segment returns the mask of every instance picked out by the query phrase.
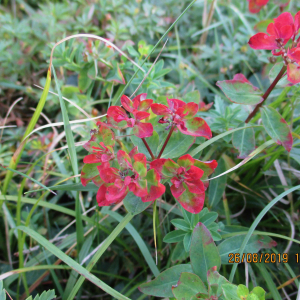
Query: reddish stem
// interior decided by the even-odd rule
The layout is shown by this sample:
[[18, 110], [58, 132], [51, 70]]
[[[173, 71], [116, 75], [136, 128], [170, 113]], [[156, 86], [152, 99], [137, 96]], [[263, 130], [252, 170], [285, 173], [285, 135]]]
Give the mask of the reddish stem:
[[155, 157], [152, 152], [146, 140], [144, 139], [146, 138], [142, 138], [142, 140], [148, 151], [153, 161], [155, 158]]
[[170, 138], [176, 126], [177, 125], [173, 124], [171, 130], [170, 130], [168, 135], [160, 152], [157, 158], [158, 159], [160, 158]]
[[265, 93], [262, 97], [263, 99], [261, 103], [257, 104], [253, 111], [250, 113], [245, 122], [246, 123], [248, 123], [255, 115], [259, 109], [263, 104], [280, 79], [281, 79], [285, 72], [287, 68], [286, 66], [283, 66], [281, 70], [277, 76], [269, 87]]

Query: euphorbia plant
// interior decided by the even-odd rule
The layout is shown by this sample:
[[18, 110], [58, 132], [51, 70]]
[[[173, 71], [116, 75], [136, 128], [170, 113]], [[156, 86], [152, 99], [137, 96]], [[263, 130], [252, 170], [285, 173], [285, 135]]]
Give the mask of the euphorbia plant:
[[[204, 119], [195, 116], [200, 109], [198, 104], [194, 102], [186, 103], [178, 99], [167, 99], [169, 106], [158, 103], [153, 103], [153, 99], [146, 99], [146, 94], [140, 94], [132, 100], [124, 94], [121, 98], [122, 106], [112, 106], [108, 109], [106, 122], [98, 122], [98, 130], [91, 130], [91, 138], [83, 147], [91, 153], [84, 158], [84, 166], [81, 173], [81, 182], [85, 187], [90, 180], [99, 187], [96, 198], [99, 206], [107, 206], [121, 202], [130, 191], [144, 202], [151, 202], [162, 196], [165, 191], [165, 186], [160, 182], [170, 180], [172, 194], [186, 210], [192, 213], [199, 213], [203, 207], [208, 181], [204, 184], [201, 180], [211, 175], [217, 166], [217, 161], [203, 162], [192, 157], [188, 154], [179, 157], [176, 162], [169, 158], [160, 158], [172, 135], [177, 130], [186, 135], [209, 138], [212, 136], [211, 131]], [[170, 130], [156, 159], [153, 153], [158, 149], [151, 149], [145, 138], [153, 136], [153, 123], [143, 121], [149, 119], [151, 109], [154, 114], [162, 116], [156, 124], [167, 124], [164, 130]], [[132, 134], [142, 139], [152, 159], [151, 161], [147, 161], [145, 153], [140, 153], [137, 145], [129, 151], [119, 139], [116, 145], [116, 137], [112, 129], [132, 128]], [[117, 150], [117, 144], [121, 149]]]

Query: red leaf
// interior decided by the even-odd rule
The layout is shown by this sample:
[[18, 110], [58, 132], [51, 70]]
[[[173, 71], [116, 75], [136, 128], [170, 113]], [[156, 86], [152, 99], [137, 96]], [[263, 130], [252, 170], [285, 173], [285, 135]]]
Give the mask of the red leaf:
[[300, 82], [300, 66], [298, 66], [292, 63], [289, 63], [287, 67], [287, 78], [291, 83], [296, 84]]
[[132, 133], [133, 131], [133, 134], [140, 138], [144, 138], [152, 136], [153, 132], [153, 125], [150, 123], [146, 123], [138, 122], [134, 127]]
[[195, 160], [191, 155], [187, 154], [182, 156], [177, 160], [178, 165], [179, 165], [186, 168], [191, 168], [189, 167], [193, 166]]
[[100, 176], [103, 181], [107, 183], [114, 183], [116, 179], [120, 178], [119, 171], [118, 169], [111, 167], [110, 168], [102, 169], [103, 168], [98, 168], [99, 170]]
[[167, 116], [168, 115], [171, 113], [169, 108], [166, 106], [162, 104], [155, 104], [157, 103], [153, 104], [152, 103], [151, 108], [152, 112], [157, 115]]
[[296, 48], [293, 48], [288, 50], [287, 54], [290, 59], [295, 60], [299, 65], [300, 63], [300, 47]]
[[133, 112], [133, 114], [136, 120], [140, 120], [138, 121], [145, 119], [150, 116], [150, 113], [142, 111], [135, 111], [137, 112]]
[[263, 33], [258, 33], [253, 36], [250, 39], [248, 43], [251, 48], [256, 49], [271, 50], [275, 49], [279, 49], [279, 47], [276, 41], [276, 36], [268, 36], [267, 34]]
[[125, 95], [122, 95], [122, 96], [120, 100], [123, 107], [129, 112], [133, 112], [134, 108], [133, 105], [133, 103], [130, 98]]
[[162, 158], [160, 159], [156, 159], [151, 162], [150, 163], [150, 169], [155, 169], [161, 177], [162, 175], [163, 177], [162, 170], [163, 166], [167, 159]]
[[171, 192], [175, 199], [178, 199], [185, 191], [186, 190], [185, 187], [184, 187], [182, 182], [178, 181], [177, 177], [173, 177], [171, 180], [171, 181], [173, 184], [170, 188]]
[[125, 151], [121, 150], [119, 150], [117, 154], [117, 159], [120, 166], [121, 170], [124, 169], [132, 168], [132, 162], [130, 157]]
[[249, 0], [251, 1], [247, 0], [249, 1], [249, 11], [252, 13], [258, 13], [261, 9], [263, 6], [267, 4], [269, 0]]
[[185, 118], [183, 119], [189, 119], [195, 116], [198, 111], [199, 107], [197, 103], [191, 102], [189, 102], [184, 106], [178, 109], [176, 113], [181, 116]]
[[151, 99], [147, 99], [142, 101], [141, 101], [138, 106], [137, 110], [141, 111], [145, 111], [149, 109], [151, 106], [153, 102], [153, 100]]
[[198, 214], [202, 209], [204, 204], [205, 197], [205, 193], [199, 194], [192, 194], [187, 190], [177, 199], [180, 204], [181, 204], [183, 208], [189, 212], [194, 214]]
[[145, 202], [153, 201], [160, 197], [164, 194], [165, 190], [165, 186], [163, 184], [159, 183], [158, 184], [157, 186], [152, 185], [149, 193], [147, 196], [141, 198], [142, 201]]
[[130, 118], [128, 118], [126, 113], [124, 109], [118, 106], [110, 106], [107, 112], [107, 115], [112, 118], [116, 122], [120, 122], [126, 120], [126, 121]]
[[181, 126], [183, 125], [177, 126], [180, 131], [185, 134], [195, 136], [200, 136], [210, 139], [212, 136], [211, 130], [207, 123], [206, 124], [205, 120], [199, 117], [194, 117], [196, 118], [185, 120], [186, 119], [183, 120], [184, 126], [185, 127]]
[[90, 164], [94, 163], [98, 163], [102, 162], [101, 158], [97, 155], [95, 154], [91, 154], [86, 156], [85, 156], [83, 160], [84, 163]]

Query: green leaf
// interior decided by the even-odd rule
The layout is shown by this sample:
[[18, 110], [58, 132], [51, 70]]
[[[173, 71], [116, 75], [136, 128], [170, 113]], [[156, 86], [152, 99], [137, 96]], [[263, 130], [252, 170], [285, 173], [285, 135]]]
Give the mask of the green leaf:
[[182, 219], [173, 219], [171, 222], [175, 227], [184, 231], [189, 231], [191, 230], [190, 226], [191, 225], [184, 220]]
[[243, 159], [247, 157], [255, 148], [255, 137], [253, 128], [248, 127], [250, 128], [244, 128], [243, 130], [234, 132], [233, 134], [232, 141], [234, 148], [238, 149], [240, 153], [239, 154], [238, 158]]
[[215, 288], [214, 295], [218, 297], [219, 297], [223, 294], [222, 287], [223, 284], [229, 283], [227, 279], [219, 274], [215, 269], [216, 268], [212, 268], [208, 270], [207, 277], [208, 282], [209, 286], [214, 286]]
[[[141, 138], [139, 138], [134, 135], [133, 135], [130, 137], [133, 144], [138, 147], [138, 152], [146, 155], [147, 159], [152, 159], [148, 151]], [[153, 131], [153, 135], [151, 137], [145, 138], [145, 139], [149, 146], [153, 154], [157, 152], [157, 150], [159, 142], [159, 136], [157, 132], [155, 131]]]
[[205, 225], [206, 227], [213, 223], [218, 217], [218, 213], [214, 212], [209, 212], [204, 215], [205, 216], [200, 217], [199, 221]]
[[87, 68], [82, 68], [79, 74], [78, 79], [78, 86], [80, 90], [81, 93], [85, 92], [89, 87], [91, 84], [93, 80], [90, 78], [89, 78], [88, 74], [89, 68], [85, 67]]
[[164, 237], [163, 241], [166, 243], [172, 243], [179, 242], [183, 240], [186, 233], [185, 231], [181, 230], [177, 230], [173, 231], [169, 233]]
[[181, 300], [189, 299], [199, 293], [207, 293], [206, 287], [199, 277], [196, 275], [191, 273], [183, 272], [180, 276], [178, 283], [174, 286], [172, 288], [173, 295], [174, 295], [176, 299]]
[[124, 205], [128, 212], [134, 215], [138, 214], [145, 210], [152, 202], [142, 202], [141, 198], [139, 197], [138, 197], [131, 192], [129, 192], [123, 201]]
[[[55, 290], [50, 290], [48, 291], [44, 291], [40, 296], [39, 294], [35, 296], [34, 300], [51, 300], [55, 298], [56, 297], [55, 292]], [[32, 298], [32, 296], [31, 296], [26, 299], [27, 300], [33, 299]]]
[[247, 297], [249, 294], [249, 290], [245, 285], [239, 284], [237, 288], [237, 294], [241, 299], [246, 298], [247, 298]]
[[[225, 190], [227, 179], [227, 175], [225, 175], [217, 178], [211, 181], [209, 187], [208, 193], [209, 205], [212, 208], [216, 208], [219, 202], [220, 201]], [[218, 159], [218, 166], [215, 171], [215, 176], [217, 176], [227, 171], [226, 167], [225, 162], [223, 158]]]
[[6, 300], [6, 293], [3, 287], [3, 282], [1, 279], [0, 284], [0, 299], [2, 300]]
[[[171, 158], [178, 157], [184, 154], [191, 146], [195, 141], [195, 137], [188, 135], [186, 135], [182, 133], [178, 130], [177, 132], [173, 132], [165, 149], [161, 158]], [[167, 130], [162, 136], [158, 147], [156, 155], [158, 155], [163, 145], [168, 134]]]
[[251, 84], [248, 80], [244, 79], [243, 78], [244, 81], [240, 80], [236, 80], [235, 77], [233, 80], [229, 80], [219, 81], [215, 84], [220, 87], [228, 99], [232, 102], [240, 104], [249, 105], [256, 105], [264, 100], [262, 97], [263, 93], [257, 88]]
[[222, 286], [223, 294], [226, 300], [240, 300], [242, 299], [237, 296], [237, 286], [232, 284], [223, 284]]
[[254, 264], [254, 266], [258, 268], [260, 274], [264, 280], [268, 287], [272, 295], [272, 299], [274, 300], [278, 300], [282, 299], [274, 282], [276, 280], [271, 277], [271, 273], [267, 270], [265, 264], [263, 263], [259, 263], [261, 264]]
[[191, 245], [190, 252], [190, 257], [192, 266], [195, 274], [199, 276], [203, 282], [207, 283], [207, 271], [211, 268], [215, 266], [219, 269], [221, 264], [221, 260], [216, 246], [209, 231], [200, 221], [195, 228], [193, 232]]
[[[229, 258], [229, 253], [238, 253], [238, 251], [241, 246], [244, 239], [245, 235], [238, 235], [227, 239], [222, 242], [218, 245], [218, 249], [221, 257], [221, 260], [222, 264], [230, 264], [229, 262], [230, 256]], [[267, 236], [253, 235], [249, 240], [245, 248], [244, 253], [245, 253], [244, 258], [245, 258], [247, 253], [252, 253], [250, 254], [257, 253], [260, 249], [264, 248], [269, 249], [277, 245], [277, 243], [269, 237]], [[242, 257], [241, 255], [240, 260], [242, 263]]]
[[82, 266], [75, 261], [46, 239], [42, 236], [33, 230], [27, 227], [23, 226], [19, 226], [15, 228], [23, 231], [30, 236], [40, 244], [63, 261], [73, 269], [80, 273], [83, 277], [87, 279], [107, 293], [113, 297], [120, 299], [129, 300], [129, 299], [113, 289], [89, 272]]
[[168, 269], [157, 276], [157, 278], [149, 282], [140, 285], [139, 289], [142, 293], [158, 297], [173, 297], [172, 288], [173, 285], [176, 285], [180, 277], [180, 273], [187, 272], [192, 273], [192, 269], [190, 264], [180, 264], [182, 265], [177, 265]]
[[198, 90], [194, 90], [196, 91], [189, 92], [184, 96], [182, 100], [187, 103], [191, 102], [195, 102], [195, 103], [199, 104], [201, 98], [200, 93]]
[[260, 300], [265, 300], [265, 293], [266, 293], [264, 289], [260, 287], [258, 287], [258, 286], [254, 288], [251, 292], [251, 294], [255, 294], [258, 298]]
[[183, 240], [184, 248], [186, 252], [190, 251], [191, 242], [192, 238], [192, 231], [189, 232], [185, 234], [187, 235], [185, 235]]
[[183, 241], [177, 243], [172, 253], [171, 258], [172, 262], [175, 262], [184, 260], [189, 256], [189, 252], [186, 252], [183, 243]]
[[107, 81], [109, 81], [120, 84], [125, 84], [125, 80], [123, 75], [120, 69], [119, 64], [114, 61], [113, 62], [113, 67], [108, 74], [106, 78]]
[[262, 120], [262, 122], [267, 132], [274, 141], [278, 144], [284, 146], [285, 149], [289, 152], [291, 149], [293, 144], [293, 140], [290, 128], [286, 122], [278, 112], [274, 109], [274, 108], [265, 106], [260, 109]]

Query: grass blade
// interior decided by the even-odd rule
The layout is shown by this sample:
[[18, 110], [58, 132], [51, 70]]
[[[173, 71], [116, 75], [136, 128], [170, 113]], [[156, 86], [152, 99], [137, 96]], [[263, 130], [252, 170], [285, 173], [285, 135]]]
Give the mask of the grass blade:
[[[42, 94], [37, 107], [28, 126], [24, 135], [25, 138], [34, 128], [39, 118], [41, 112], [45, 104], [48, 93], [50, 87], [51, 79], [51, 71], [49, 68], [47, 75], [47, 77], [45, 87]], [[8, 172], [6, 174], [4, 181], [2, 190], [2, 194], [6, 194], [9, 183], [12, 178], [13, 174], [13, 170], [15, 170], [24, 150], [25, 146], [26, 140], [23, 140], [14, 154], [10, 161]], [[1, 207], [2, 207], [2, 203], [1, 201], [0, 206]]]
[[[63, 101], [62, 96], [54, 67], [52, 66], [54, 78], [56, 83], [57, 91], [59, 98], [61, 109], [64, 125], [65, 133], [66, 131], [66, 136], [70, 157], [70, 159], [74, 175], [77, 175], [78, 173], [77, 155], [76, 153], [75, 144], [71, 128], [67, 111], [64, 100]], [[80, 204], [79, 195], [77, 192], [75, 200], [76, 222], [77, 243], [78, 251], [79, 252], [83, 244], [84, 234], [82, 221], [81, 214], [81, 209]], [[75, 182], [77, 183], [79, 182], [79, 178], [75, 176]]]
[[57, 257], [59, 258], [77, 272], [82, 275], [82, 277], [87, 279], [94, 284], [110, 295], [117, 299], [124, 300], [131, 300], [124, 296], [115, 290], [110, 287], [92, 274], [85, 268], [79, 264], [55, 246], [42, 236], [34, 231], [24, 226], [18, 226], [17, 229], [21, 230], [30, 236], [40, 244], [48, 250]]
[[[252, 224], [246, 236], [245, 237], [243, 242], [238, 252], [241, 257], [244, 252], [245, 247], [249, 240], [252, 234], [259, 223], [268, 211], [278, 202], [284, 197], [290, 193], [296, 190], [300, 189], [300, 185], [297, 186], [292, 188], [282, 193], [272, 200], [260, 213]], [[233, 278], [237, 268], [237, 263], [234, 263], [233, 268], [232, 268], [229, 280], [231, 283], [233, 280]]]

